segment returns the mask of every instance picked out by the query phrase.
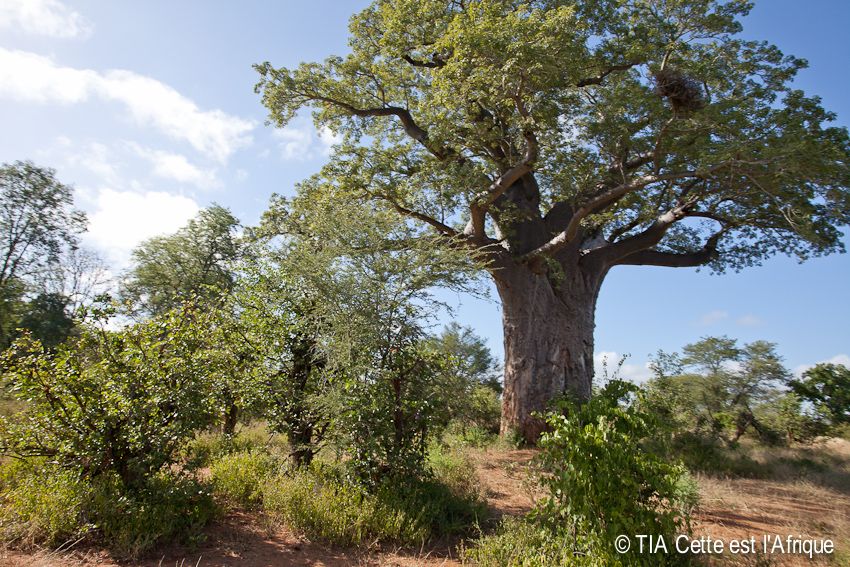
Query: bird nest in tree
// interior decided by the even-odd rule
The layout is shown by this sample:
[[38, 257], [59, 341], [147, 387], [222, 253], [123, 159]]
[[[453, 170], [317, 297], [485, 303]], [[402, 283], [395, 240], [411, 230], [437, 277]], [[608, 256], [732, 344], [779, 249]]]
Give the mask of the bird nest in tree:
[[685, 113], [701, 109], [705, 104], [705, 97], [700, 83], [676, 70], [667, 68], [653, 73], [656, 85], [655, 92], [660, 96], [669, 100], [674, 111]]

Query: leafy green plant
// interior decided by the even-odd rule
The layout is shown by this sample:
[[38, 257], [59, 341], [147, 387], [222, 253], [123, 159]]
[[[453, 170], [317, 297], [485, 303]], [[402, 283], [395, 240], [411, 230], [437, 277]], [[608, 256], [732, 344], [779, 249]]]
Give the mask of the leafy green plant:
[[18, 340], [3, 356], [2, 362], [13, 394], [28, 403], [22, 412], [3, 420], [0, 439], [0, 452], [22, 458], [47, 457], [90, 478], [109, 473], [116, 473], [127, 487], [142, 486], [148, 477], [176, 461], [178, 449], [200, 429], [210, 424], [214, 418], [213, 384], [217, 375], [227, 371], [228, 358], [215, 343], [212, 316], [188, 303], [183, 308], [156, 319], [116, 331], [95, 327], [84, 330], [78, 339], [57, 349], [55, 354], [45, 350], [38, 341], [26, 336]]
[[398, 343], [386, 349], [381, 365], [368, 372], [366, 379], [351, 385], [346, 397], [346, 411], [341, 422], [348, 438], [347, 446], [351, 457], [349, 465], [357, 482], [371, 488], [389, 479], [401, 482], [420, 480], [427, 476], [426, 457], [429, 438], [443, 420], [441, 413], [446, 408], [435, 393], [443, 367], [441, 356], [412, 337], [401, 337]]
[[145, 484], [131, 492], [126, 491], [121, 480], [115, 475], [105, 476], [94, 481], [93, 500], [87, 507], [101, 539], [116, 556], [133, 559], [164, 542], [182, 542], [191, 544], [199, 541], [202, 537], [201, 528], [217, 516], [218, 510], [208, 487], [193, 479], [163, 472], [146, 479]]
[[346, 480], [343, 469], [324, 468], [315, 464], [310, 468], [269, 478], [262, 485], [263, 509], [271, 522], [284, 524], [307, 535], [333, 544], [350, 545], [378, 542], [405, 545], [419, 545], [434, 537], [466, 531], [484, 516], [484, 505], [474, 481], [459, 479], [462, 472], [449, 465], [442, 466], [435, 479], [403, 483], [386, 481], [368, 491], [364, 487]]
[[26, 546], [39, 544], [54, 546], [86, 536], [95, 527], [86, 521], [86, 508], [92, 496], [92, 488], [71, 471], [61, 469], [38, 460], [30, 462], [12, 461], [0, 465], [0, 540]]
[[215, 494], [230, 504], [247, 508], [257, 508], [262, 502], [262, 484], [271, 476], [281, 468], [281, 461], [267, 452], [260, 450], [246, 450], [223, 455], [210, 464], [210, 480]]
[[[641, 444], [656, 432], [651, 414], [644, 412], [632, 401], [640, 393], [636, 385], [616, 380], [608, 383], [594, 398], [582, 405], [564, 401], [561, 413], [552, 413], [545, 417], [549, 430], [543, 433], [540, 442], [541, 452], [537, 458], [541, 483], [548, 493], [533, 512], [537, 520], [554, 531], [572, 530], [574, 551], [585, 552], [590, 542], [595, 542], [603, 548], [611, 549], [618, 534], [640, 534], [669, 536], [688, 526], [687, 508], [693, 504], [680, 502], [682, 478], [687, 474], [684, 466], [667, 462], [656, 453], [642, 449]], [[642, 558], [651, 562], [662, 560], [647, 555]]]
[[13, 461], [0, 465], [0, 538], [4, 543], [22, 546], [58, 546], [84, 540], [101, 543], [119, 558], [134, 558], [165, 541], [193, 542], [200, 536], [200, 529], [218, 513], [208, 489], [195, 480], [165, 472], [154, 475], [130, 493], [116, 474], [108, 473], [94, 479], [82, 477], [77, 473], [37, 459], [27, 461]]

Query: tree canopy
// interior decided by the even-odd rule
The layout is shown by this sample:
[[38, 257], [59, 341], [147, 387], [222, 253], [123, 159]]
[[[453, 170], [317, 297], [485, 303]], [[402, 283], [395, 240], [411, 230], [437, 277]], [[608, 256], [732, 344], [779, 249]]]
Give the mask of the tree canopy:
[[[283, 127], [303, 107], [313, 108], [316, 123], [345, 135], [325, 173], [333, 193], [371, 198], [450, 237], [528, 262], [555, 258], [577, 248], [589, 263], [692, 266], [710, 263], [715, 270], [753, 265], [776, 251], [804, 258], [843, 249], [838, 227], [850, 218], [847, 130], [827, 124], [836, 117], [821, 107], [820, 99], [791, 88], [791, 80], [807, 64], [767, 43], [742, 39], [739, 19], [751, 9], [749, 1], [673, 0], [534, 0], [378, 0], [351, 20], [350, 54], [289, 69], [257, 64], [262, 79], [257, 86], [275, 124]], [[507, 189], [529, 173], [535, 180], [517, 195]]]
[[126, 299], [148, 313], [159, 314], [169, 311], [192, 297], [199, 296], [210, 298], [231, 290], [234, 284], [234, 265], [240, 254], [241, 245], [236, 233], [240, 223], [227, 208], [215, 204], [202, 211], [174, 234], [154, 237], [144, 242], [132, 252], [134, 264], [126, 279], [123, 292]]

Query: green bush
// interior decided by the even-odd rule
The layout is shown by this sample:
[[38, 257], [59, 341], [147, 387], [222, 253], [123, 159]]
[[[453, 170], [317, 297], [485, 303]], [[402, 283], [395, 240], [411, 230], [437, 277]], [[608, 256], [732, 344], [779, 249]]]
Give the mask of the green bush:
[[117, 475], [103, 475], [91, 480], [53, 465], [33, 460], [29, 462], [17, 461], [0, 465], [0, 537], [4, 543], [25, 547], [34, 546], [54, 547], [84, 538], [102, 543], [117, 557], [134, 558], [157, 545], [167, 541], [192, 542], [197, 538], [201, 528], [216, 515], [216, 508], [208, 490], [193, 479], [161, 473], [148, 479], [145, 485], [129, 493]]
[[350, 384], [345, 393], [345, 411], [341, 414], [340, 427], [345, 432], [347, 449], [350, 457], [348, 463], [353, 481], [372, 490], [385, 481], [405, 483], [418, 481], [427, 477], [426, 461], [428, 444], [444, 420], [445, 407], [438, 395], [440, 381], [445, 370], [445, 362], [439, 355], [414, 337], [408, 337], [397, 348], [393, 348], [382, 365], [372, 370], [369, 379]]
[[262, 493], [264, 509], [273, 522], [281, 523], [312, 538], [317, 538], [332, 544], [345, 545], [358, 545], [379, 540], [401, 543], [417, 543], [425, 540], [429, 534], [413, 518], [407, 517], [404, 513], [383, 509], [378, 498], [351, 484], [324, 478], [312, 472], [297, 472], [292, 476], [279, 475], [265, 484]]
[[480, 480], [475, 472], [474, 465], [467, 455], [458, 449], [437, 445], [433, 445], [430, 450], [428, 457], [428, 465], [433, 474], [436, 481], [446, 486], [456, 498], [467, 500], [473, 504], [482, 502], [485, 498], [481, 486]]
[[665, 537], [670, 542], [678, 532], [689, 529], [688, 513], [696, 505], [698, 491], [683, 465], [668, 462], [648, 446], [647, 441], [658, 433], [651, 414], [641, 409], [644, 405], [636, 402], [640, 395], [637, 386], [613, 379], [583, 406], [565, 400], [561, 412], [545, 415], [548, 428], [539, 441], [541, 451], [536, 460], [540, 483], [547, 493], [526, 519], [505, 523], [501, 533], [482, 538], [468, 556], [483, 565], [541, 566], [548, 565], [614, 566], [619, 565], [667, 565], [682, 562], [682, 557], [647, 553], [619, 555], [613, 545], [619, 534], [642, 534]]
[[149, 478], [144, 487], [131, 493], [125, 492], [118, 477], [96, 479], [90, 513], [101, 539], [115, 555], [125, 558], [134, 558], [164, 542], [196, 543], [201, 537], [201, 529], [217, 515], [217, 509], [208, 489], [193, 479], [162, 473]]
[[675, 436], [670, 446], [670, 453], [684, 463], [689, 470], [701, 472], [712, 475], [718, 475], [757, 478], [763, 478], [767, 473], [765, 467], [752, 458], [739, 447], [729, 447], [715, 437], [689, 432], [684, 432]]
[[91, 479], [106, 474], [118, 474], [127, 487], [144, 485], [148, 477], [176, 462], [179, 448], [215, 418], [213, 385], [218, 375], [226, 370], [227, 358], [211, 337], [212, 315], [188, 304], [183, 308], [153, 320], [114, 332], [94, 327], [83, 329], [79, 337], [51, 352], [29, 336], [17, 340], [3, 355], [1, 363], [11, 390], [17, 398], [28, 402], [23, 411], [10, 418], [0, 418], [0, 453], [24, 459], [47, 456], [65, 468], [74, 469]]
[[91, 502], [92, 488], [69, 471], [65, 471], [39, 462], [11, 461], [0, 466], [0, 539], [5, 542], [25, 546], [41, 544], [53, 547], [85, 536], [94, 527], [86, 521], [86, 507]]
[[450, 447], [467, 447], [484, 448], [496, 444], [499, 440], [498, 435], [493, 433], [487, 428], [483, 428], [476, 425], [467, 425], [462, 422], [456, 420], [449, 423], [449, 424], [443, 433], [442, 440], [444, 444]]
[[223, 455], [210, 464], [210, 478], [215, 495], [225, 500], [228, 504], [242, 507], [247, 509], [256, 508], [262, 503], [262, 487], [265, 481], [281, 467], [281, 462], [270, 454], [259, 450], [248, 450]]
[[339, 545], [359, 545], [377, 542], [405, 545], [420, 545], [431, 538], [461, 531], [474, 523], [483, 512], [483, 503], [474, 496], [462, 494], [465, 489], [457, 481], [452, 488], [437, 480], [419, 481], [407, 484], [383, 483], [370, 491], [345, 480], [342, 475], [329, 473], [314, 466], [311, 470], [295, 472], [292, 476], [280, 475], [265, 482], [262, 488], [263, 507], [271, 522], [284, 524], [311, 537]]
[[[622, 559], [603, 552], [576, 556], [570, 535], [546, 529], [528, 518], [507, 518], [502, 524], [499, 531], [495, 534], [483, 536], [477, 540], [474, 547], [464, 550], [465, 559], [472, 561], [476, 565], [482, 567], [542, 567], [580, 565], [607, 567], [623, 566]], [[588, 560], [594, 557], [596, 562]]]
[[289, 446], [285, 436], [270, 432], [267, 426], [263, 423], [259, 422], [243, 428], [233, 435], [224, 434], [218, 431], [209, 431], [200, 433], [182, 447], [180, 461], [184, 463], [187, 468], [193, 469], [207, 467], [212, 463], [222, 457], [233, 453], [251, 451], [263, 451], [282, 455], [288, 452]]

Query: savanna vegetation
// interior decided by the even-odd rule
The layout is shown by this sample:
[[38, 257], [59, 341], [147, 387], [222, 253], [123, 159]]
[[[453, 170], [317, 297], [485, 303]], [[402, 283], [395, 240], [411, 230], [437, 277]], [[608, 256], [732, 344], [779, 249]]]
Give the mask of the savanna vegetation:
[[[708, 558], [615, 548], [617, 534], [643, 534], [669, 538], [696, 530], [701, 490], [725, 478], [803, 482], [849, 496], [850, 456], [825, 452], [825, 440], [846, 437], [850, 420], [850, 369], [825, 363], [793, 376], [773, 343], [709, 336], [652, 359], [653, 378], [639, 386], [611, 376], [593, 378], [593, 321], [597, 294], [607, 272], [617, 265], [747, 267], [778, 251], [804, 258], [844, 249], [840, 229], [849, 219], [850, 140], [816, 98], [790, 88], [804, 62], [738, 36], [747, 1], [646, 1], [378, 0], [351, 20], [351, 54], [288, 70], [260, 63], [258, 90], [274, 124], [285, 125], [302, 107], [343, 137], [325, 168], [288, 198], [274, 195], [258, 224], [246, 227], [225, 207], [211, 205], [175, 233], [139, 244], [121, 280], [104, 285], [102, 262], [79, 244], [87, 220], [53, 170], [24, 161], [0, 168], [0, 539], [8, 549], [106, 549], [116, 561], [139, 561], [171, 545], [201, 546], [211, 527], [241, 513], [271, 531], [283, 527], [308, 540], [347, 549], [406, 550], [424, 562], [422, 550], [439, 543], [460, 561], [485, 566], [700, 564]], [[472, 328], [434, 325], [445, 310], [436, 289], [483, 294], [482, 276], [494, 279], [504, 310], [505, 352], [501, 363]], [[522, 513], [498, 514], [478, 473], [482, 459], [532, 446], [522, 474], [532, 502]], [[847, 558], [850, 527], [810, 528], [834, 537]]]

